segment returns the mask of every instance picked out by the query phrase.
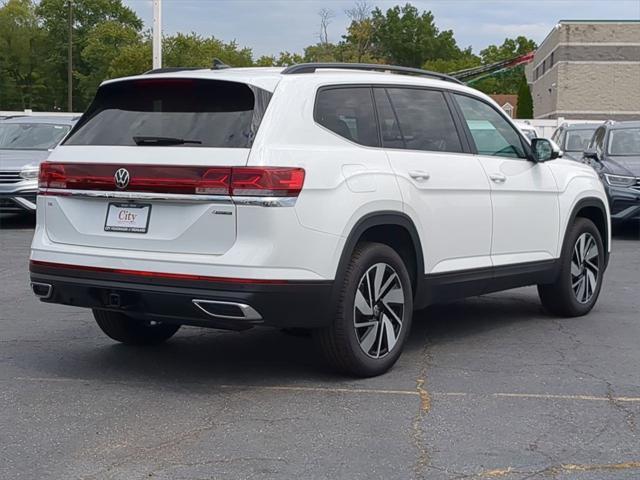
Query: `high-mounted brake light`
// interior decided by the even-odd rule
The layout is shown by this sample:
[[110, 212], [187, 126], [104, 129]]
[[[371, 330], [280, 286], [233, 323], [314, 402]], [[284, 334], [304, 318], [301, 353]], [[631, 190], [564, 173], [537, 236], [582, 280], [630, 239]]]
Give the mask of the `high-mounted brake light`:
[[276, 167], [215, 167], [193, 166], [138, 165], [79, 163], [63, 163], [43, 162], [40, 167], [39, 184], [42, 193], [64, 195], [64, 190], [97, 191], [120, 191], [202, 195], [293, 197], [298, 196], [304, 184], [305, 172], [303, 168]]

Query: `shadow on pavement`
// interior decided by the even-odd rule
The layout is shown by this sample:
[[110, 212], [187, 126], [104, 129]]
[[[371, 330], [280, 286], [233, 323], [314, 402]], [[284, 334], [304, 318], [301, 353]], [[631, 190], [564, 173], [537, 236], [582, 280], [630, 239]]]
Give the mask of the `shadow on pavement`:
[[640, 221], [630, 221], [620, 224], [614, 224], [612, 227], [612, 235], [614, 239], [621, 240], [640, 240]]
[[35, 215], [31, 214], [0, 214], [0, 229], [33, 229], [35, 226]]
[[[24, 355], [22, 360], [32, 365], [20, 365], [32, 373], [40, 371], [43, 378], [58, 377], [92, 380], [107, 385], [112, 382], [141, 384], [143, 388], [197, 391], [215, 389], [222, 384], [245, 385], [346, 384], [355, 380], [337, 374], [327, 367], [310, 337], [299, 337], [286, 334], [278, 330], [258, 328], [241, 333], [201, 329], [185, 328], [166, 344], [150, 348], [125, 346], [113, 343], [106, 337], [98, 336], [97, 325], [94, 330], [82, 321], [82, 332], [91, 334], [90, 338], [73, 337], [74, 319], [64, 323], [68, 334], [69, 341], [57, 340], [40, 346], [41, 350], [36, 356]], [[519, 294], [515, 296], [483, 297], [429, 308], [416, 313], [411, 335], [400, 363], [404, 366], [395, 369], [397, 376], [402, 368], [419, 368], [419, 358], [426, 342], [431, 346], [507, 327], [517, 322], [525, 322], [543, 316], [537, 297]], [[394, 369], [388, 374], [394, 376]], [[396, 377], [396, 383], [403, 379]]]

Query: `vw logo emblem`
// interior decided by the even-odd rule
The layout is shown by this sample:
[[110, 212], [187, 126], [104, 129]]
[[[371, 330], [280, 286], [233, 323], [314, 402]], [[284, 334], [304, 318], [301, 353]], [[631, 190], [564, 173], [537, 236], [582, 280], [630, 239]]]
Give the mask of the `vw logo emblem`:
[[121, 168], [116, 171], [114, 176], [115, 184], [117, 188], [122, 189], [126, 188], [129, 184], [130, 180], [130, 174], [125, 168]]

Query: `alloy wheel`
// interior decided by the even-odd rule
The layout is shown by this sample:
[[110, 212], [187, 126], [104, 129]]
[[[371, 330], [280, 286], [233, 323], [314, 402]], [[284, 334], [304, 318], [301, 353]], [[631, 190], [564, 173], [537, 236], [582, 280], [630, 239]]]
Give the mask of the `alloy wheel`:
[[363, 352], [371, 358], [383, 358], [392, 351], [398, 340], [402, 329], [405, 305], [403, 288], [399, 276], [391, 266], [385, 263], [377, 263], [368, 269], [360, 279], [355, 295], [354, 310], [354, 326], [358, 342]]
[[571, 264], [571, 276], [572, 288], [576, 299], [579, 303], [586, 304], [591, 300], [596, 291], [599, 279], [600, 271], [600, 254], [597, 243], [592, 234], [585, 232], [579, 236], [574, 246]]

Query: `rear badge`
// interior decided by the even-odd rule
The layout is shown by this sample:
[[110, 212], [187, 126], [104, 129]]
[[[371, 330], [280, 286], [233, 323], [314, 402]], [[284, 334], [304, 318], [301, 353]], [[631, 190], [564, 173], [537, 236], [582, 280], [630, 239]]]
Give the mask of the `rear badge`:
[[121, 168], [116, 171], [114, 176], [115, 184], [117, 188], [122, 189], [126, 188], [129, 184], [130, 180], [130, 174], [125, 168]]
[[212, 213], [218, 215], [232, 215], [232, 212], [230, 211], [217, 210], [213, 210]]

